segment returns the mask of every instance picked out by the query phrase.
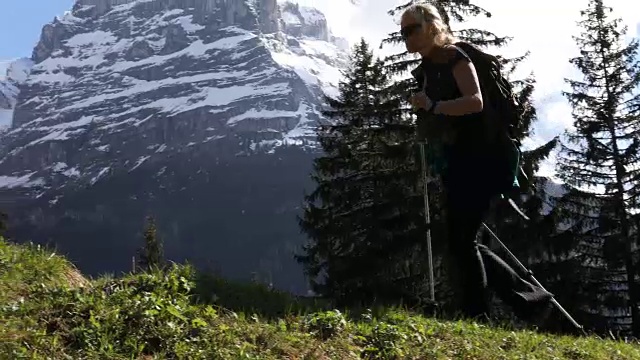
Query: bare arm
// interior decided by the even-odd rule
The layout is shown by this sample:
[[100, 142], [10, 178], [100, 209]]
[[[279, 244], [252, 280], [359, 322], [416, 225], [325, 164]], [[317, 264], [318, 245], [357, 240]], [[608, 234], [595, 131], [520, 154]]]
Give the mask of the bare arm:
[[474, 64], [464, 58], [457, 61], [453, 68], [453, 75], [455, 79], [462, 96], [456, 99], [438, 102], [434, 109], [434, 113], [452, 116], [458, 116], [481, 112], [483, 109], [483, 101], [478, 79]]

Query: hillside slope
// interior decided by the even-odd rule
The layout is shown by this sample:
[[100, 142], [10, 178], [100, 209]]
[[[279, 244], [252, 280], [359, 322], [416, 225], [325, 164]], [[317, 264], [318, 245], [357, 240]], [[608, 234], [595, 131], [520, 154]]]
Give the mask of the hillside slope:
[[[63, 258], [37, 247], [14, 245], [0, 240], [0, 358], [15, 359], [80, 359], [84, 358], [137, 359], [169, 358], [180, 359], [472, 359], [480, 360], [513, 359], [623, 360], [640, 359], [640, 346], [592, 338], [557, 337], [530, 332], [514, 331], [469, 323], [439, 321], [395, 310], [381, 310], [350, 315], [334, 310], [315, 312], [306, 311], [293, 313], [287, 309], [305, 309], [301, 304], [278, 293], [251, 286], [240, 287], [218, 282], [217, 289], [188, 267], [175, 265], [165, 272], [130, 274], [120, 278], [85, 279]], [[220, 307], [220, 303], [240, 304], [237, 299], [257, 305], [254, 312], [234, 311]], [[228, 288], [243, 289], [244, 292], [228, 292]]]

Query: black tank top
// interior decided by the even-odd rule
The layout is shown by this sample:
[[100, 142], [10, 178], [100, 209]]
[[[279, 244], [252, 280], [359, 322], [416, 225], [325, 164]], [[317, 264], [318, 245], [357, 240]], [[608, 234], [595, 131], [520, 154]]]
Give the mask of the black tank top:
[[[436, 60], [428, 58], [423, 59], [422, 66], [425, 75], [424, 82], [424, 90], [427, 96], [433, 101], [443, 101], [456, 99], [462, 96], [453, 74], [453, 67], [460, 61], [471, 61], [467, 54], [457, 47], [452, 46], [443, 50], [447, 53], [443, 56], [436, 57]], [[480, 135], [483, 130], [483, 113], [475, 113], [461, 116], [451, 116], [440, 114], [435, 115], [437, 121], [447, 122], [448, 127], [453, 133], [453, 143], [446, 145], [448, 149], [459, 154], [480, 150], [481, 144], [480, 142], [482, 137]]]

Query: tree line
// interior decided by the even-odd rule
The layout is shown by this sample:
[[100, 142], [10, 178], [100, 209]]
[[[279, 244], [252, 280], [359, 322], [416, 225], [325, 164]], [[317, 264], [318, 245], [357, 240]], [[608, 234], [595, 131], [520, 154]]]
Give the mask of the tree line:
[[[565, 79], [571, 90], [563, 92], [572, 108], [573, 126], [562, 135], [523, 153], [523, 165], [528, 191], [518, 198], [517, 204], [530, 219], [525, 220], [506, 204], [497, 204], [486, 222], [568, 311], [588, 329], [604, 334], [613, 333], [640, 336], [640, 293], [638, 245], [640, 241], [638, 203], [640, 184], [640, 66], [637, 40], [625, 43], [626, 30], [601, 0], [589, 0], [580, 14], [579, 33], [574, 36], [581, 53], [570, 61], [582, 74], [581, 78]], [[309, 240], [297, 257], [310, 280], [313, 291], [341, 306], [402, 303], [419, 309], [428, 297], [428, 286], [423, 191], [415, 141], [415, 120], [405, 98], [413, 86], [412, 79], [402, 76], [420, 61], [401, 53], [382, 59], [375, 56], [369, 44], [363, 38], [352, 50], [349, 68], [344, 71], [337, 98], [327, 98], [328, 108], [324, 113], [331, 121], [317, 130], [323, 154], [314, 161], [315, 190], [305, 195], [304, 211], [298, 221]], [[445, 269], [442, 265], [443, 237], [437, 180], [428, 183], [431, 200], [431, 231], [434, 243], [437, 299], [445, 313], [453, 314]], [[524, 120], [517, 132], [518, 141], [531, 136], [538, 117], [532, 98], [536, 83], [534, 73], [518, 80], [512, 73], [528, 54], [513, 58], [502, 58], [509, 77], [525, 110]], [[490, 16], [489, 11], [468, 2], [434, 1], [448, 25], [476, 16]], [[483, 29], [454, 29], [453, 33], [460, 39], [498, 52], [512, 39]], [[540, 164], [558, 149], [557, 173], [562, 185], [537, 174]], [[566, 331], [572, 325], [560, 322], [549, 326], [549, 331]], [[399, 33], [392, 33], [383, 43], [392, 44], [401, 42]], [[390, 16], [401, 13], [411, 2], [390, 10]], [[483, 242], [499, 253], [499, 248], [484, 236]], [[504, 316], [510, 317], [509, 309], [504, 308]]]

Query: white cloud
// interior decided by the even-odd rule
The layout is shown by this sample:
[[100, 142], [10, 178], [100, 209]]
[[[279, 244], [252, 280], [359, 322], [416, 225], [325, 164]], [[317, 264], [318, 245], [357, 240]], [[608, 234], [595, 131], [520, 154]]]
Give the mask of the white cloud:
[[[520, 72], [526, 74], [534, 71], [537, 81], [537, 85], [534, 99], [538, 108], [540, 121], [537, 123], [535, 136], [530, 140], [535, 143], [546, 141], [563, 132], [572, 123], [571, 110], [560, 91], [568, 89], [564, 82], [567, 77], [576, 77], [580, 75], [568, 61], [579, 53], [572, 36], [578, 35], [580, 30], [576, 24], [580, 18], [580, 11], [587, 5], [587, 1], [577, 0], [541, 0], [533, 2], [494, 0], [477, 0], [472, 2], [491, 12], [493, 16], [489, 19], [477, 18], [462, 24], [457, 24], [458, 28], [475, 27], [488, 30], [500, 35], [514, 37], [508, 48], [500, 51], [517, 56], [530, 50], [530, 59], [521, 66]], [[360, 0], [357, 6], [351, 5], [348, 0], [292, 0], [302, 5], [313, 6], [324, 12], [332, 30], [336, 35], [345, 37], [353, 43], [362, 36], [377, 49], [382, 39], [392, 32], [397, 30], [397, 21], [386, 13], [405, 0]], [[640, 2], [627, 0], [607, 0], [604, 5], [614, 8], [613, 16], [621, 18], [628, 29], [628, 36], [640, 36]], [[397, 52], [403, 48], [386, 46], [379, 54], [384, 55]], [[553, 167], [547, 163], [545, 173]]]

